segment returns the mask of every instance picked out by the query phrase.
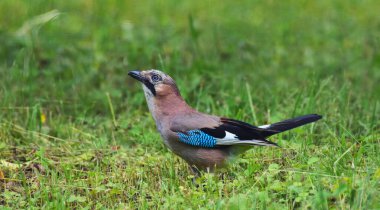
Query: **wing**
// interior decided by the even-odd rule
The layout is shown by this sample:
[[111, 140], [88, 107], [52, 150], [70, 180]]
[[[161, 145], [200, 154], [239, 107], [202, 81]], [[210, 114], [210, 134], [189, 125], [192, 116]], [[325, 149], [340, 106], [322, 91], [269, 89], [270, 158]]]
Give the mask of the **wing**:
[[269, 146], [276, 146], [278, 145], [265, 139], [265, 135], [262, 134], [265, 130], [240, 121], [224, 118], [219, 118], [207, 115], [200, 115], [189, 118], [181, 118], [172, 122], [171, 130], [177, 134], [179, 140], [184, 143], [194, 146], [213, 148], [218, 146], [237, 145], [246, 145]]

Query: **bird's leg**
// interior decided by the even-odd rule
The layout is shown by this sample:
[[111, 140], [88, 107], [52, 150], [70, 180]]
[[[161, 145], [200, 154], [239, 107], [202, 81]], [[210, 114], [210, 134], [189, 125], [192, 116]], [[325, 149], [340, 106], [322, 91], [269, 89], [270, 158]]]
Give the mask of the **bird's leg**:
[[194, 175], [195, 177], [199, 177], [201, 174], [200, 170], [195, 166], [193, 165], [189, 165], [189, 168]]
[[190, 169], [194, 176], [192, 179], [192, 182], [198, 186], [197, 181], [197, 177], [198, 179], [201, 175], [201, 172], [200, 171], [197, 167], [193, 165], [189, 165], [189, 169]]

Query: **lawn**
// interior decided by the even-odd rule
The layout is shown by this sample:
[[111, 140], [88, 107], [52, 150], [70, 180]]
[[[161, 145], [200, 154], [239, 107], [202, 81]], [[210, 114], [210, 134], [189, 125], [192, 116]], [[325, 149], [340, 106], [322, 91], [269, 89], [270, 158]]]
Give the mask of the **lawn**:
[[[369, 209], [380, 209], [380, 4], [376, 0], [266, 1], [262, 0], [250, 1], [133, 1], [117, 0], [103, 1], [1, 0], [0, 5], [0, 208], [11, 209], [111, 209]], [[212, 174], [204, 174], [195, 181], [185, 162], [165, 148], [146, 105], [141, 85], [127, 75], [129, 70], [152, 68], [163, 70], [175, 79], [185, 100], [199, 111], [241, 120], [257, 125], [271, 123], [305, 114], [316, 113], [323, 115], [323, 120], [270, 138], [282, 148], [255, 147], [238, 158], [228, 169]]]

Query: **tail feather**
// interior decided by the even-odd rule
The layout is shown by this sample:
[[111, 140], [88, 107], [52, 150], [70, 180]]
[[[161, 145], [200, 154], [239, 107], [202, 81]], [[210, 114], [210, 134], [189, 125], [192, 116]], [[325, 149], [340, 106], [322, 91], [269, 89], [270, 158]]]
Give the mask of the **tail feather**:
[[276, 123], [268, 125], [258, 127], [265, 129], [264, 133], [266, 137], [292, 129], [306, 124], [314, 122], [322, 118], [322, 116], [317, 114], [310, 114], [286, 120]]

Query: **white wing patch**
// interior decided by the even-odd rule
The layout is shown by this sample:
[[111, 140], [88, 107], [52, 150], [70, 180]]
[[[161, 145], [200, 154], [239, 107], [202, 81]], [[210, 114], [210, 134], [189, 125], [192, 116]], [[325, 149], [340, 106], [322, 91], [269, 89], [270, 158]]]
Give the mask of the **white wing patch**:
[[[269, 146], [277, 146], [262, 140], [258, 140], [254, 139], [250, 140], [239, 140], [236, 135], [225, 130], [226, 134], [224, 138], [216, 138], [216, 145], [234, 145], [241, 144], [250, 145]], [[268, 127], [271, 125], [264, 125]]]
[[237, 139], [237, 136], [234, 134], [227, 131], [225, 131], [226, 133], [225, 137], [221, 140], [226, 139], [224, 140], [233, 139]]
[[263, 125], [257, 127], [261, 128], [266, 129], [270, 127], [271, 125], [269, 123], [268, 125]]
[[240, 141], [235, 134], [231, 133], [227, 131], [224, 132], [226, 133], [225, 137], [221, 138], [216, 138], [216, 144], [219, 145], [230, 145], [235, 144]]

